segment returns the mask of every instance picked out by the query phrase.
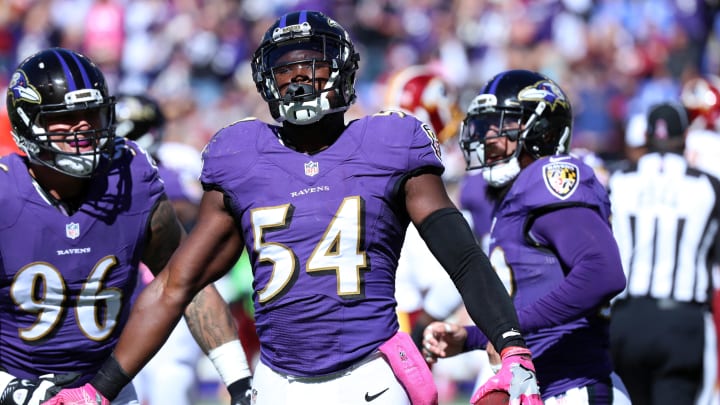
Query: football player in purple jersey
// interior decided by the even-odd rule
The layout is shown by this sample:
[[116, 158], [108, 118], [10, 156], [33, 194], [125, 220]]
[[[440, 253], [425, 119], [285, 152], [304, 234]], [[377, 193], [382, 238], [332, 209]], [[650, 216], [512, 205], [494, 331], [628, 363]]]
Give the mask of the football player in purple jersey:
[[[109, 95], [104, 76], [94, 63], [79, 53], [61, 48], [50, 48], [26, 58], [13, 74], [7, 92], [6, 101], [14, 139], [23, 154], [11, 154], [0, 159], [0, 203], [4, 210], [0, 218], [0, 405], [35, 405], [58, 391], [60, 386], [79, 387], [96, 377], [113, 349], [128, 318], [141, 260], [156, 274], [162, 269], [185, 234], [167, 198], [156, 168], [146, 153], [133, 142], [114, 137], [114, 98]], [[245, 395], [250, 385], [250, 376], [229, 309], [213, 286], [209, 286], [187, 301], [186, 318], [200, 346], [218, 358], [215, 364], [220, 370], [235, 376], [235, 388]], [[131, 384], [115, 397], [115, 404], [137, 404], [137, 399]]]
[[[437, 404], [437, 391], [425, 361], [408, 334], [399, 333], [394, 294], [394, 275], [405, 232], [411, 221], [454, 280], [473, 319], [503, 354], [503, 380], [491, 387], [510, 392], [527, 404], [539, 404], [539, 395], [530, 353], [519, 330], [515, 308], [463, 217], [448, 196], [440, 176], [443, 170], [437, 138], [429, 126], [406, 114], [383, 112], [345, 123], [345, 113], [355, 99], [355, 79], [359, 58], [347, 32], [334, 20], [316, 11], [298, 11], [281, 16], [267, 31], [251, 62], [254, 82], [281, 127], [247, 117], [219, 130], [204, 148], [201, 180], [205, 189], [197, 223], [170, 262], [140, 296], [121, 339], [99, 377], [83, 388], [62, 390], [49, 404], [96, 404], [116, 396], [126, 377], [134, 375], [166, 338], [184, 308], [197, 291], [230, 270], [246, 246], [252, 264], [256, 323], [261, 345], [260, 360], [255, 372], [251, 397], [256, 405], [307, 404]], [[103, 395], [85, 402], [88, 393]]]
[[[538, 73], [524, 70], [510, 70], [498, 74], [488, 82], [470, 104], [461, 132], [460, 143], [466, 155], [468, 169], [481, 168], [481, 173], [488, 186], [487, 193], [495, 203], [494, 214], [489, 241], [490, 260], [514, 301], [522, 331], [533, 354], [544, 404], [628, 404], [629, 400], [618, 378], [614, 375], [610, 357], [607, 310], [610, 299], [623, 290], [625, 279], [617, 246], [610, 227], [610, 204], [606, 190], [593, 173], [593, 169], [579, 159], [568, 154], [572, 127], [571, 105], [563, 90], [552, 80]], [[493, 344], [476, 326], [463, 327], [446, 323], [435, 323], [425, 329], [424, 350], [429, 356], [447, 356]]]

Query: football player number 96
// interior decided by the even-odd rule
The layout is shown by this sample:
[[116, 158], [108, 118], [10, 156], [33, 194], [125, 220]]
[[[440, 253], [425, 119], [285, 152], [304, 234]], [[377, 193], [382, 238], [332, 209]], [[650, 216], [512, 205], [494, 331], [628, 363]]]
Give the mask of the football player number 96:
[[[84, 334], [91, 340], [100, 341], [108, 337], [116, 326], [121, 307], [122, 293], [118, 288], [104, 288], [104, 280], [118, 260], [113, 256], [108, 256], [101, 259], [95, 266], [84, 283], [76, 300], [70, 303], [65, 302], [70, 299], [65, 282], [61, 273], [57, 268], [46, 262], [34, 262], [19, 270], [11, 286], [10, 295], [16, 305], [24, 311], [35, 314], [37, 318], [30, 326], [19, 330], [20, 337], [26, 341], [35, 341], [48, 335], [62, 319], [67, 308], [74, 308], [78, 325]], [[106, 305], [97, 305], [103, 302]]]

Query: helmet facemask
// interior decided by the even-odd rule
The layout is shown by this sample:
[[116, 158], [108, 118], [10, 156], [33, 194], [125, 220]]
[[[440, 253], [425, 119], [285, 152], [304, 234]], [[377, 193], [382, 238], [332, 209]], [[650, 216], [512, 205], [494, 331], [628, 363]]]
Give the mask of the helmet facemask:
[[[273, 107], [276, 108], [281, 121], [287, 121], [293, 124], [302, 125], [314, 123], [321, 119], [325, 114], [340, 111], [343, 104], [339, 101], [336, 89], [336, 83], [339, 75], [337, 69], [333, 70], [330, 64], [321, 53], [317, 51], [317, 58], [296, 60], [288, 63], [279, 63], [271, 68], [273, 79], [271, 83], [273, 93], [278, 100], [273, 103]], [[309, 82], [289, 82], [280, 89], [278, 77], [282, 75], [284, 71], [291, 71], [296, 70], [309, 70]], [[280, 95], [284, 89], [284, 95]], [[321, 73], [322, 72], [329, 72], [329, 74]]]
[[18, 147], [32, 163], [42, 165], [69, 176], [87, 178], [104, 171], [108, 168], [114, 153], [114, 98], [109, 95], [104, 75], [95, 64], [82, 54], [62, 48], [50, 48], [38, 52], [26, 58], [13, 73], [6, 94], [6, 105], [12, 129], [12, 134]]
[[[16, 143], [32, 162], [44, 165], [69, 176], [85, 178], [93, 176], [100, 166], [102, 158], [110, 159], [114, 146], [114, 133], [112, 125], [114, 110], [113, 100], [104, 100], [99, 91], [92, 89], [85, 89], [66, 93], [65, 97], [66, 104], [54, 104], [38, 106], [29, 115], [19, 106], [20, 116], [27, 117], [28, 133], [13, 133]], [[78, 116], [91, 123], [91, 129], [75, 131], [48, 131], [48, 126], [55, 122], [66, 121], [68, 115]]]
[[[521, 109], [515, 108], [495, 107], [485, 104], [494, 97], [491, 95], [484, 95], [476, 98], [465, 120], [461, 123], [460, 138], [461, 148], [464, 154], [468, 170], [481, 168], [484, 179], [493, 187], [500, 187], [508, 183], [518, 175], [521, 169], [518, 159], [522, 151], [524, 138], [527, 134], [528, 123], [530, 120], [523, 122], [525, 116]], [[511, 150], [513, 144], [515, 148]]]
[[[551, 80], [537, 73], [524, 70], [511, 70], [497, 75], [487, 83], [479, 95], [472, 100], [461, 129], [460, 145], [464, 153], [468, 170], [481, 168], [486, 179], [491, 185], [499, 187], [508, 183], [518, 175], [521, 169], [520, 156], [527, 157], [537, 160], [541, 157], [567, 153], [571, 142], [572, 116], [570, 103], [562, 90]], [[498, 146], [496, 151], [491, 144], [497, 137], [506, 137], [509, 145], [515, 144], [516, 148], [512, 152]]]

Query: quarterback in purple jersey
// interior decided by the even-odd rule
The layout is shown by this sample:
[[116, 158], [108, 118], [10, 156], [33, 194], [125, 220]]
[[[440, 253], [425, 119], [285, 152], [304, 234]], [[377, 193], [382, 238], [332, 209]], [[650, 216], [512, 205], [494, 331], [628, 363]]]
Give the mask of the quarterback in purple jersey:
[[[469, 169], [479, 168], [488, 186], [487, 194], [496, 203], [489, 241], [490, 260], [515, 303], [522, 331], [533, 354], [544, 404], [584, 404], [593, 405], [630, 403], [613, 371], [609, 351], [608, 320], [606, 310], [610, 299], [625, 288], [625, 280], [618, 249], [609, 224], [610, 205], [606, 190], [593, 174], [593, 169], [568, 153], [572, 123], [571, 105], [564, 93], [556, 83], [541, 74], [523, 70], [511, 70], [499, 74], [489, 81], [471, 103], [461, 131], [461, 145], [465, 151]], [[477, 328], [438, 323], [426, 328], [425, 349], [430, 355], [449, 355], [486, 346], [488, 341]]]
[[201, 180], [205, 188], [197, 224], [166, 267], [142, 293], [109, 363], [104, 368], [106, 378], [81, 389], [62, 390], [50, 404], [76, 404], [89, 392], [116, 391], [123, 381], [112, 374], [134, 375], [152, 352], [160, 346], [194, 292], [229, 271], [246, 246], [252, 266], [256, 323], [261, 343], [261, 356], [253, 378], [253, 403], [259, 405], [302, 404], [437, 404], [437, 392], [427, 365], [408, 334], [399, 333], [394, 298], [394, 274], [405, 232], [411, 220], [458, 287], [472, 317], [503, 354], [503, 383], [493, 385], [531, 404], [540, 403], [530, 354], [519, 331], [513, 304], [459, 211], [448, 196], [440, 176], [443, 170], [437, 139], [429, 126], [406, 114], [381, 113], [345, 123], [345, 112], [355, 99], [354, 83], [359, 57], [347, 33], [338, 23], [318, 11], [301, 11], [283, 15], [267, 30], [252, 60], [253, 80], [281, 127], [248, 117], [220, 130], [204, 148]]
[[[82, 386], [95, 377], [111, 353], [129, 316], [132, 293], [136, 285], [140, 261], [158, 273], [185, 235], [168, 201], [152, 160], [133, 142], [116, 138], [114, 132], [114, 98], [109, 95], [103, 73], [82, 54], [61, 48], [51, 48], [34, 54], [23, 61], [13, 75], [7, 91], [7, 105], [14, 138], [23, 155], [11, 154], [0, 159], [0, 202], [4, 208], [0, 220], [0, 405], [36, 405], [59, 390], [60, 386]], [[235, 327], [225, 303], [213, 287], [207, 287], [188, 307], [186, 316], [204, 350], [213, 349], [236, 340]], [[116, 404], [138, 403], [131, 385], [116, 396]], [[237, 357], [225, 361], [239, 362]], [[243, 384], [249, 387], [249, 376]]]

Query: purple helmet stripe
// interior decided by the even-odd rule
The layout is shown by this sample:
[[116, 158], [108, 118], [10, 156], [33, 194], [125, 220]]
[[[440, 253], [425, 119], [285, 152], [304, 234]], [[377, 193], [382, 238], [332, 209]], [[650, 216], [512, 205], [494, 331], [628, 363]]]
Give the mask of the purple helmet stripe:
[[287, 21], [286, 23], [287, 14], [286, 14], [281, 17], [281, 18], [278, 25], [278, 28], [282, 28], [286, 27]]
[[90, 81], [88, 76], [88, 72], [86, 70], [84, 65], [78, 57], [78, 55], [74, 53], [70, 53], [77, 66], [81, 74], [85, 88], [92, 88], [92, 85]]
[[495, 80], [494, 80], [487, 85], [488, 89], [483, 93], [490, 94], [494, 94], [497, 90], [498, 85], [501, 80], [505, 75], [505, 71], [495, 77]]
[[77, 90], [77, 86], [75, 82], [74, 78], [65, 60], [57, 50], [51, 50], [56, 55], [59, 60], [64, 72], [65, 78], [66, 76], [68, 86], [68, 90], [71, 91]]
[[301, 11], [299, 15], [299, 19], [298, 23], [301, 24], [305, 22], [307, 22], [307, 11], [303, 10], [304, 11]]

